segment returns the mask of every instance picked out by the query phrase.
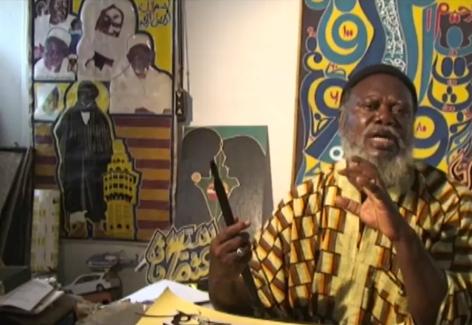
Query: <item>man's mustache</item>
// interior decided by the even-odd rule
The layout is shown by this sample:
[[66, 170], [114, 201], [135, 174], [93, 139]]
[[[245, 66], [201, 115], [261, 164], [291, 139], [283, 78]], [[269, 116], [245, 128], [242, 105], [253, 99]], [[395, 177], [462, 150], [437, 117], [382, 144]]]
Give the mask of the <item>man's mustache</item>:
[[367, 128], [363, 131], [362, 135], [363, 137], [370, 136], [378, 134], [391, 137], [395, 139], [401, 149], [406, 149], [407, 145], [398, 130], [391, 126], [387, 125], [388, 126], [383, 126], [372, 124], [371, 124], [367, 126]]

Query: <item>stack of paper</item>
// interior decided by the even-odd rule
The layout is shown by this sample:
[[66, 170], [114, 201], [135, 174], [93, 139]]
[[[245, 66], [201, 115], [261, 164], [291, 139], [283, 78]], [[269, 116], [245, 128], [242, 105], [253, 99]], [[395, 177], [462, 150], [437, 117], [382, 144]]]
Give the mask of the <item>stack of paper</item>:
[[189, 301], [193, 303], [201, 304], [209, 301], [209, 297], [208, 293], [197, 289], [192, 288], [187, 285], [168, 280], [161, 280], [143, 288], [124, 298], [121, 300], [128, 300], [132, 303], [140, 303], [153, 302], [160, 297], [163, 292], [168, 288], [176, 295]]
[[55, 290], [46, 280], [32, 279], [8, 293], [0, 297], [0, 311], [6, 311], [14, 313], [22, 313], [37, 314], [44, 310], [48, 306], [60, 297], [64, 293], [61, 291]]

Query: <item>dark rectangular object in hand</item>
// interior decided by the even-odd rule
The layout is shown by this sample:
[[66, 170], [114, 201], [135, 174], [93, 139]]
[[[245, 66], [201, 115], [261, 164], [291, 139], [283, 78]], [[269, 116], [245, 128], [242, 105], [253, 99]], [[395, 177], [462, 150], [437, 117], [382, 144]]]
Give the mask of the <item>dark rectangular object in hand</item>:
[[218, 168], [215, 162], [211, 159], [210, 164], [211, 171], [214, 179], [214, 189], [217, 195], [218, 200], [222, 211], [223, 217], [227, 226], [229, 226], [235, 223], [234, 217], [231, 209], [229, 203], [224, 186], [219, 176]]
[[[218, 169], [216, 164], [214, 160], [211, 160], [210, 163], [211, 172], [214, 179], [214, 189], [216, 192], [217, 196], [222, 212], [226, 225], [229, 226], [233, 225], [235, 221], [229, 202], [224, 186], [219, 176]], [[245, 284], [249, 292], [250, 296], [249, 298], [251, 302], [255, 315], [260, 318], [264, 318], [264, 314], [263, 307], [258, 297], [257, 290], [254, 282], [248, 264], [241, 273]]]

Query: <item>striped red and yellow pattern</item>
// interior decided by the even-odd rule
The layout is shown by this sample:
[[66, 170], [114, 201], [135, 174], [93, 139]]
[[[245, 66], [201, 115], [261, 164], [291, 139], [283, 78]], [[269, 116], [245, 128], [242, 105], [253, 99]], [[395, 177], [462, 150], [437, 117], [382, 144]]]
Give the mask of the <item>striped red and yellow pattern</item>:
[[112, 119], [115, 129], [115, 137], [123, 140], [130, 156], [134, 163], [134, 168], [141, 176], [138, 195], [138, 203], [136, 211], [137, 240], [149, 240], [157, 228], [161, 229], [169, 227], [171, 222], [170, 217], [171, 202], [170, 204], [172, 174], [171, 170], [172, 162], [172, 116], [146, 115], [113, 115]]
[[58, 184], [56, 180], [56, 167], [58, 160], [56, 155], [52, 130], [52, 123], [36, 122], [34, 125], [34, 141], [35, 153], [34, 176], [34, 180], [35, 188], [40, 189], [58, 189]]

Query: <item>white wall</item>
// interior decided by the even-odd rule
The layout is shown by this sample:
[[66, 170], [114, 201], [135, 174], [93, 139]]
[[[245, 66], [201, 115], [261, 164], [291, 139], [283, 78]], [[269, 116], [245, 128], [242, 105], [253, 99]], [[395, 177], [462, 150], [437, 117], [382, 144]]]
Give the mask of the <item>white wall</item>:
[[186, 0], [185, 14], [187, 22], [186, 28], [188, 47], [188, 70], [193, 109], [193, 118], [192, 125], [268, 125], [270, 150], [273, 194], [275, 204], [286, 194], [290, 187], [291, 181], [294, 141], [300, 24], [301, 0]]
[[28, 31], [27, 23], [28, 11], [28, 0], [0, 0], [0, 116], [0, 146], [12, 146], [16, 144], [23, 146], [28, 146], [31, 142], [31, 133], [29, 125], [29, 115], [28, 82], [29, 78], [28, 65], [28, 43], [27, 39]]

